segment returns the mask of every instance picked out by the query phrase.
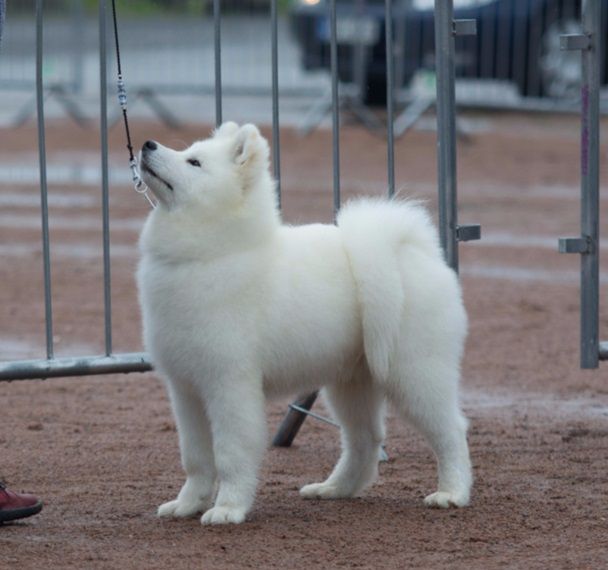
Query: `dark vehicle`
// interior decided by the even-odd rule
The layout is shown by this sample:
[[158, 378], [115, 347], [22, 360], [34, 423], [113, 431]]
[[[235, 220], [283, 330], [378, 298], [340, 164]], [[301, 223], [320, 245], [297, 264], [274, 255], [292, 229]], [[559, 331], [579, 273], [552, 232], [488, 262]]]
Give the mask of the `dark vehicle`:
[[[478, 35], [456, 38], [456, 77], [461, 78], [504, 80], [513, 82], [523, 96], [566, 98], [575, 94], [580, 76], [580, 55], [575, 52], [565, 52], [560, 49], [560, 34], [580, 32], [581, 0], [454, 0], [455, 19], [476, 19]], [[385, 0], [337, 0], [338, 71], [341, 82], [355, 81], [364, 87], [364, 97], [367, 102], [383, 102], [386, 98]], [[393, 36], [395, 40], [396, 85], [407, 85], [417, 70], [434, 68], [434, 0], [394, 0]], [[291, 24], [301, 49], [304, 69], [330, 69], [330, 34], [328, 0], [298, 0], [292, 5]], [[606, 54], [608, 30], [608, 0], [602, 0], [602, 53]], [[604, 56], [601, 73], [601, 84], [608, 83], [608, 57]]]

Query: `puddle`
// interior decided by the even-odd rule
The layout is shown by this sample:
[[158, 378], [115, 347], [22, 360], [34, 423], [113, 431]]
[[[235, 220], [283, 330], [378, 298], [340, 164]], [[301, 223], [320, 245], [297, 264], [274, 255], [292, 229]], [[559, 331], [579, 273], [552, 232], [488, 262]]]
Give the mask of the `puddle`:
[[[71, 184], [100, 186], [101, 182], [101, 168], [97, 166], [76, 163], [72, 164], [55, 164], [47, 163], [47, 183], [60, 185]], [[29, 164], [0, 164], [0, 184], [38, 185], [40, 180], [39, 169]], [[131, 177], [130, 170], [123, 165], [112, 165], [109, 169], [109, 183], [131, 185]]]
[[[56, 258], [79, 259], [97, 259], [101, 260], [103, 255], [103, 250], [101, 242], [97, 245], [91, 244], [75, 244], [57, 243], [53, 242], [51, 246], [51, 257]], [[26, 256], [42, 256], [42, 243], [16, 243], [14, 244], [0, 244], [0, 257], [13, 257], [22, 258]], [[109, 247], [112, 259], [118, 258], [125, 259], [136, 259], [138, 255], [137, 247], [133, 245], [113, 244]]]
[[[461, 266], [461, 274], [467, 277], [477, 277], [518, 282], [541, 282], [565, 284], [578, 284], [580, 281], [580, 272], [575, 270], [570, 271], [564, 270], [565, 271], [537, 269], [532, 269], [510, 266], [495, 266], [476, 264], [469, 264]], [[600, 282], [608, 282], [608, 273], [600, 272]]]
[[[100, 197], [86, 194], [63, 193], [54, 191], [48, 195], [48, 203], [50, 207], [67, 208], [82, 208], [98, 206], [100, 203]], [[15, 207], [40, 208], [41, 202], [40, 193], [9, 192], [4, 190], [0, 194], [0, 207]]]
[[499, 391], [486, 392], [479, 390], [464, 390], [463, 397], [464, 407], [471, 413], [492, 413], [492, 410], [499, 409], [512, 408], [514, 413], [533, 413], [545, 417], [557, 418], [586, 416], [608, 418], [608, 396], [589, 398], [580, 398], [561, 399], [552, 394], [532, 393], [498, 392]]
[[[0, 337], [0, 363], [19, 360], [44, 359], [46, 354], [46, 345], [44, 339], [35, 340], [33, 339], [28, 340], [5, 337]], [[103, 351], [102, 347], [97, 347], [90, 344], [74, 342], [66, 342], [56, 341], [54, 347], [55, 357], [68, 357], [87, 356], [99, 354]]]
[[[49, 219], [49, 226], [51, 230], [56, 229], [63, 229], [89, 232], [94, 229], [101, 231], [102, 227], [102, 220], [101, 216], [95, 216], [79, 215], [78, 217], [50, 214]], [[39, 214], [0, 214], [0, 227], [19, 229], [34, 229], [39, 230], [41, 227], [41, 218]], [[110, 230], [129, 231], [139, 233], [144, 225], [145, 218], [110, 218]]]

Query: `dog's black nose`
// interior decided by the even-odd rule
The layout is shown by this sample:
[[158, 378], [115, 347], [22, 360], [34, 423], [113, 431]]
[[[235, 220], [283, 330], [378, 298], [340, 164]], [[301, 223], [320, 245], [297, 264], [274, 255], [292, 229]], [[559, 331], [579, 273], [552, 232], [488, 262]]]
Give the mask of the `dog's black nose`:
[[150, 150], [152, 151], [157, 149], [158, 148], [156, 143], [154, 142], [155, 141], [149, 140], [144, 143], [143, 148], [146, 150]]

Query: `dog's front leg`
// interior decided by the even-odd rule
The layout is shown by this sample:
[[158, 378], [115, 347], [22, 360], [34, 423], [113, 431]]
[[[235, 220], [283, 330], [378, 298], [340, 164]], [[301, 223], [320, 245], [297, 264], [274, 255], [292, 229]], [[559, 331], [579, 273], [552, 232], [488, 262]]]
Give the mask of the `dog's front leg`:
[[266, 426], [264, 414], [264, 400], [261, 375], [252, 375], [245, 372], [225, 377], [209, 391], [207, 398], [207, 407], [213, 435], [213, 444], [218, 486], [218, 492], [214, 506], [203, 515], [201, 522], [207, 524], [242, 523], [254, 501], [258, 473], [266, 445]]
[[177, 498], [161, 505], [158, 510], [158, 516], [179, 518], [193, 516], [200, 512], [204, 512], [212, 504], [215, 480], [215, 469], [212, 444], [211, 429], [201, 396], [195, 387], [178, 382], [168, 381], [168, 390], [177, 425], [182, 463], [187, 478]]

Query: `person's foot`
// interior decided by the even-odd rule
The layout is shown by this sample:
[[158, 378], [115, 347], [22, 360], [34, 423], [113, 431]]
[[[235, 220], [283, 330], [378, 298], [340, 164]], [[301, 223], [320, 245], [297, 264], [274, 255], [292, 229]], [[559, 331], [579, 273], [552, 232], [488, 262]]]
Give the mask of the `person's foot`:
[[31, 516], [40, 512], [43, 506], [41, 501], [33, 495], [16, 493], [7, 489], [5, 485], [0, 482], [0, 523], [11, 521]]

